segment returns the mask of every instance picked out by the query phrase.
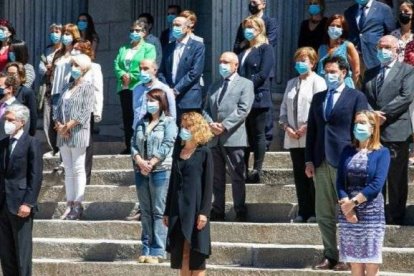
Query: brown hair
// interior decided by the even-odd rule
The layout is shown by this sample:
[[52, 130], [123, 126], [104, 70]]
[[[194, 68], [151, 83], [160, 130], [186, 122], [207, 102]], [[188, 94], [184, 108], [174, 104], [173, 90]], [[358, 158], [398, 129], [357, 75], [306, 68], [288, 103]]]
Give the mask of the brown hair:
[[14, 96], [19, 88], [20, 85], [19, 82], [15, 76], [7, 76], [5, 81], [4, 82], [4, 86], [5, 84], [6, 88], [9, 87], [13, 88], [13, 96]]
[[315, 66], [317, 63], [318, 59], [318, 55], [315, 50], [311, 47], [302, 47], [298, 49], [297, 49], [294, 55], [294, 60], [296, 60], [301, 57], [305, 56], [309, 58], [310, 62]]
[[349, 34], [349, 29], [348, 24], [344, 16], [340, 14], [335, 14], [328, 18], [325, 28], [324, 40], [323, 38], [325, 44], [329, 44], [329, 40], [328, 29], [330, 25], [334, 20], [339, 19], [341, 23], [342, 31], [342, 35], [339, 37], [343, 40], [347, 39]]
[[208, 143], [211, 138], [213, 137], [213, 135], [207, 122], [200, 113], [199, 113], [192, 111], [193, 112], [188, 112], [183, 114], [181, 117], [181, 127], [188, 129], [191, 132], [193, 141], [199, 145], [203, 145]]
[[193, 11], [189, 10], [185, 10], [183, 11], [178, 15], [181, 17], [183, 17], [192, 22], [193, 26], [192, 27], [193, 30], [197, 22], [197, 17], [195, 13]]
[[92, 47], [92, 45], [90, 41], [85, 39], [80, 38], [74, 43], [77, 44], [78, 44], [79, 48], [80, 51], [84, 54], [88, 56], [93, 60], [95, 59], [95, 53]]
[[[364, 115], [367, 117], [370, 124], [373, 130], [372, 133], [371, 137], [369, 139], [367, 149], [370, 150], [377, 150], [381, 148], [382, 146], [380, 140], [380, 120], [379, 116], [375, 112], [367, 110], [362, 110], [364, 111], [357, 112], [355, 116], [355, 118], [359, 115]], [[359, 142], [357, 139], [353, 139], [353, 142], [354, 146], [358, 147], [359, 146]]]
[[17, 68], [20, 81], [19, 86], [24, 84], [26, 81], [26, 72], [23, 64], [19, 62], [11, 62], [6, 65], [5, 69], [6, 73], [9, 67], [15, 67]]
[[160, 103], [160, 111], [162, 111], [166, 116], [170, 116], [169, 105], [168, 100], [166, 94], [163, 90], [159, 89], [152, 89], [146, 94], [150, 97], [156, 100]]

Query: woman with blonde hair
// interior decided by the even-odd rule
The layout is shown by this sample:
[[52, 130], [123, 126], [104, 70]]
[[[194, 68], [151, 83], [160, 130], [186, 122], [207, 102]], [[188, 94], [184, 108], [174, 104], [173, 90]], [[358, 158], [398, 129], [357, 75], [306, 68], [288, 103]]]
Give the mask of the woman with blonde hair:
[[171, 253], [171, 267], [175, 269], [181, 269], [181, 275], [194, 275], [201, 276], [205, 275], [206, 264], [206, 260], [211, 254], [211, 245], [209, 216], [211, 208], [213, 180], [213, 161], [211, 152], [207, 145], [208, 141], [213, 137], [208, 124], [200, 114], [195, 112], [189, 112], [183, 114], [181, 118], [181, 129], [179, 135], [183, 142], [183, 146], [176, 146], [174, 150], [170, 182], [167, 195], [166, 208], [164, 214], [164, 224], [168, 227], [167, 246], [167, 251]]
[[338, 216], [339, 223], [340, 257], [340, 262], [351, 263], [352, 275], [379, 275], [379, 265], [382, 261], [382, 250], [385, 228], [384, 199], [381, 192], [387, 177], [390, 161], [390, 151], [380, 143], [380, 123], [379, 116], [373, 111], [360, 111], [355, 116], [353, 133], [354, 143], [343, 150], [337, 172], [337, 191], [341, 211]]
[[245, 159], [247, 171], [248, 167], [248, 162], [250, 155], [250, 151], [254, 151], [254, 162], [252, 174], [247, 177], [247, 182], [254, 183], [260, 182], [260, 177], [266, 148], [265, 131], [267, 114], [270, 110], [272, 103], [270, 88], [271, 83], [270, 78], [271, 72], [274, 65], [274, 59], [273, 48], [268, 44], [268, 40], [266, 36], [265, 24], [263, 20], [256, 16], [249, 16], [243, 21], [242, 25], [245, 38], [249, 41], [249, 47], [239, 54], [239, 66], [238, 71], [239, 75], [253, 81], [254, 87], [255, 99], [250, 112], [246, 120], [246, 127], [250, 148], [246, 149]]

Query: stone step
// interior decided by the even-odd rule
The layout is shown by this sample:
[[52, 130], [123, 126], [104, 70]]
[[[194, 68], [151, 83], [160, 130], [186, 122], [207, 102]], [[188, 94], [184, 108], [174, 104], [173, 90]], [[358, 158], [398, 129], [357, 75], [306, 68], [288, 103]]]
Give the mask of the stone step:
[[[66, 260], [46, 259], [33, 259], [33, 266], [34, 276], [57, 275], [88, 275], [111, 276], [115, 275], [122, 276], [132, 275], [137, 276], [146, 276], [151, 275], [162, 276], [177, 275], [177, 270], [170, 269], [169, 263], [164, 263], [155, 265], [139, 264], [134, 261], [98, 262], [84, 262], [70, 259]], [[320, 276], [349, 275], [349, 272], [319, 271], [308, 269], [272, 269], [248, 267], [234, 266], [213, 265], [207, 264], [207, 274], [210, 276], [296, 276]], [[405, 273], [387, 272], [381, 271], [380, 276], [407, 276], [412, 274]]]
[[[103, 170], [111, 168], [114, 169], [130, 169], [132, 166], [131, 155], [95, 155], [93, 161], [93, 170]], [[267, 152], [265, 156], [264, 167], [279, 168], [291, 168], [292, 166], [290, 156], [288, 152]], [[60, 164], [60, 160], [58, 156], [54, 157], [50, 157], [44, 158], [44, 170], [51, 170], [59, 164]]]
[[[321, 245], [322, 243], [318, 226], [314, 224], [275, 223], [242, 223], [220, 222], [211, 222], [211, 233], [213, 241], [222, 242], [272, 244], [296, 244]], [[34, 237], [45, 238], [68, 238], [68, 229], [70, 229], [70, 238], [85, 239], [110, 239], [133, 240], [140, 240], [141, 234], [141, 223], [137, 222], [117, 221], [72, 221], [50, 220], [35, 220], [34, 225]], [[398, 226], [387, 226], [384, 242], [384, 246], [389, 247], [402, 247], [400, 248], [414, 247], [414, 227], [406, 226], [402, 227]]]
[[[289, 222], [297, 215], [297, 204], [293, 203], [246, 203], [247, 211], [247, 222]], [[129, 215], [136, 211], [138, 204], [134, 202], [84, 202], [84, 206], [85, 210], [82, 219], [85, 220], [122, 220]], [[66, 207], [66, 202], [44, 202], [39, 204], [40, 211], [36, 214], [36, 218], [41, 219], [59, 218], [63, 213]], [[408, 225], [414, 225], [414, 205], [407, 205], [406, 211], [405, 224]], [[234, 221], [235, 217], [234, 211], [232, 207], [232, 203], [226, 203], [226, 220], [230, 221]]]
[[[134, 176], [134, 172], [132, 168], [126, 169], [117, 169], [97, 170], [93, 170], [91, 178], [91, 184], [96, 185], [110, 185], [129, 186], [135, 184]], [[290, 184], [294, 183], [293, 174], [293, 170], [288, 168], [284, 169], [264, 168], [262, 172], [262, 177], [261, 181], [263, 184], [282, 185]], [[43, 186], [64, 185], [64, 174], [58, 173], [51, 171], [43, 171]], [[410, 185], [414, 184], [414, 167], [410, 167], [408, 171], [409, 173], [409, 183]], [[229, 177], [226, 181], [230, 182]]]
[[[296, 203], [297, 201], [295, 185], [278, 185], [256, 184], [246, 184], [246, 201], [250, 203]], [[90, 185], [86, 187], [85, 196], [85, 200], [92, 202], [99, 201], [132, 202], [137, 201], [137, 195], [135, 185], [127, 186], [105, 185]], [[41, 190], [39, 197], [39, 202], [54, 202], [65, 201], [65, 190], [64, 186], [44, 186]], [[226, 184], [226, 199], [229, 203], [233, 201], [231, 184]], [[408, 195], [408, 202], [414, 202], [414, 185], [410, 185]]]
[[[209, 260], [209, 264], [224, 265], [235, 265], [270, 268], [309, 268], [322, 258], [322, 246], [297, 245], [259, 244], [212, 242], [212, 254]], [[107, 262], [121, 260], [132, 260], [136, 259], [140, 251], [140, 242], [127, 240], [100, 240], [68, 239], [34, 238], [34, 258], [42, 258], [75, 259], [87, 261], [102, 261]], [[383, 261], [382, 269], [385, 270], [399, 272], [414, 272], [414, 248], [389, 248], [385, 247], [383, 250]]]

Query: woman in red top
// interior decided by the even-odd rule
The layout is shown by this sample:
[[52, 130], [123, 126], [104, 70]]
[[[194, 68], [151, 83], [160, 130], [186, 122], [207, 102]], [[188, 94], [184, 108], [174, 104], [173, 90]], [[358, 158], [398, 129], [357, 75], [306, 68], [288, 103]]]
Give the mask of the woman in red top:
[[4, 19], [0, 19], [0, 46], [1, 44], [0, 53], [0, 71], [4, 71], [3, 70], [8, 62], [8, 58], [9, 46], [15, 34], [15, 31], [11, 24], [8, 20]]

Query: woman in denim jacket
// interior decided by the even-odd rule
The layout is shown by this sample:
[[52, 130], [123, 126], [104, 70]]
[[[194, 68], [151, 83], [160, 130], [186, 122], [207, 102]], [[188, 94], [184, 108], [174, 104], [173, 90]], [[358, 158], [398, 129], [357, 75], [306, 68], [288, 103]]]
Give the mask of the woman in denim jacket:
[[167, 232], [167, 228], [163, 225], [163, 215], [165, 207], [165, 201], [169, 180], [172, 161], [172, 153], [177, 133], [177, 127], [174, 118], [169, 115], [168, 106], [168, 102], [165, 92], [159, 89], [153, 89], [147, 93], [147, 113], [145, 117], [137, 123], [132, 141], [131, 151], [136, 171], [135, 172], [136, 187], [141, 210], [142, 232], [141, 239], [143, 244], [141, 256], [139, 257], [138, 262], [143, 263], [156, 263], [165, 258], [165, 245]]

